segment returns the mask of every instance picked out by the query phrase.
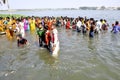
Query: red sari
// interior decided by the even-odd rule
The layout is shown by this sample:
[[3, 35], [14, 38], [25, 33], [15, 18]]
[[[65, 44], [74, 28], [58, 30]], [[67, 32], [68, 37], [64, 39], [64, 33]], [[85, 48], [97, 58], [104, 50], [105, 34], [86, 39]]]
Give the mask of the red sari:
[[70, 21], [67, 21], [66, 25], [66, 29], [70, 29]]

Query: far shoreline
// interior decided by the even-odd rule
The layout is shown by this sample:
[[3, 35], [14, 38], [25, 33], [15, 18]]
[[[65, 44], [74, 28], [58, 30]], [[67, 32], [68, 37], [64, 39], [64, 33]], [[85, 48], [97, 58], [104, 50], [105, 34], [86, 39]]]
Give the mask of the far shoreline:
[[58, 10], [120, 10], [120, 7], [106, 7], [103, 6], [99, 7], [86, 7], [72, 8], [43, 8], [29, 9], [11, 9], [7, 10], [9, 9], [1, 10], [0, 11], [4, 12], [11, 11], [9, 12], [22, 11], [40, 11], [53, 10], [57, 11]]

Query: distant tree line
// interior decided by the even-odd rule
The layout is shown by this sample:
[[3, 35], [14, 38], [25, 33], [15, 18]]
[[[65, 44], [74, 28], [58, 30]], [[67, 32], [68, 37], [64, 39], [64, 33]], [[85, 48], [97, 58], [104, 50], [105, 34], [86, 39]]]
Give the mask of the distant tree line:
[[96, 10], [98, 8], [96, 7], [79, 7], [79, 9], [86, 10]]
[[99, 7], [89, 7], [83, 6], [85, 7], [79, 7], [79, 10], [120, 10], [120, 7], [107, 7], [103, 6]]

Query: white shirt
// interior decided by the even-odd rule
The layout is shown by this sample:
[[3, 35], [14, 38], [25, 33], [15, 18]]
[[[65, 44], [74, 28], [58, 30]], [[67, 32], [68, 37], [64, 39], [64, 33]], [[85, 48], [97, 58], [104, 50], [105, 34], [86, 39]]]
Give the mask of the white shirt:
[[77, 23], [77, 27], [80, 28], [82, 24], [83, 23], [79, 20]]

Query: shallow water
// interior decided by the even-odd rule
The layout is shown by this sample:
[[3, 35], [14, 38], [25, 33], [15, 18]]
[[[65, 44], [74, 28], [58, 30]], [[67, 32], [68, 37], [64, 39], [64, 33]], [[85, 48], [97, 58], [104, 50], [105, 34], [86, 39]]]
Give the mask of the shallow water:
[[[120, 80], [120, 34], [112, 34], [109, 28], [109, 32], [102, 32], [98, 35], [94, 35], [96, 36], [94, 38], [90, 38], [86, 35], [81, 34], [71, 30], [66, 30], [62, 27], [59, 27], [58, 30], [59, 34], [60, 46], [60, 50], [58, 58], [56, 59], [50, 56], [49, 52], [45, 49], [40, 49], [38, 46], [36, 38], [34, 33], [26, 32], [26, 37], [28, 40], [30, 44], [29, 46], [25, 46], [24, 48], [18, 48], [16, 42], [16, 40], [9, 40], [4, 36], [0, 36], [0, 80]], [[108, 18], [109, 18], [108, 22], [113, 22], [113, 18], [112, 20], [109, 14]], [[98, 11], [94, 14], [103, 14]], [[118, 19], [117, 16], [114, 17], [116, 21]], [[116, 13], [119, 11], [113, 11]], [[113, 12], [109, 11], [107, 11], [111, 13]], [[101, 18], [98, 16], [97, 16], [97, 17]], [[108, 14], [110, 13], [105, 13]], [[89, 13], [88, 16], [90, 15]]]

